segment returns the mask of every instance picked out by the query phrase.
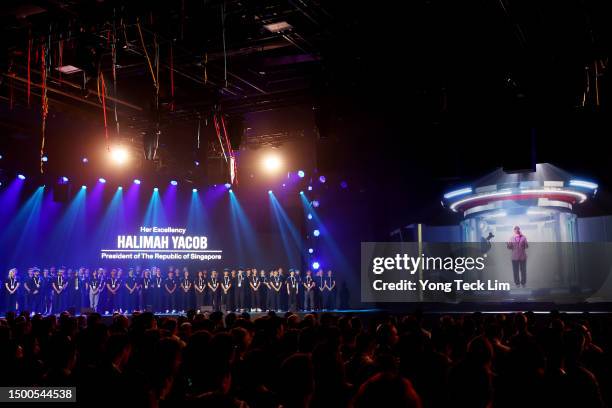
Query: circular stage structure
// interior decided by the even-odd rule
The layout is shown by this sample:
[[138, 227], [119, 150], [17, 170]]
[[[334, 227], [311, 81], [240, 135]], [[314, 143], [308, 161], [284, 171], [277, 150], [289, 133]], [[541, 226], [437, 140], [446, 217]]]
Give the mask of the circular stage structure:
[[536, 164], [536, 172], [506, 173], [501, 168], [483, 177], [470, 185], [447, 192], [443, 197], [442, 205], [454, 212], [463, 214], [464, 218], [460, 224], [462, 242], [478, 242], [491, 233], [504, 239], [511, 236], [513, 227], [518, 224], [532, 242], [578, 242], [576, 223], [575, 207], [584, 202], [597, 193], [598, 185], [591, 181], [577, 178], [553, 165], [547, 163]]

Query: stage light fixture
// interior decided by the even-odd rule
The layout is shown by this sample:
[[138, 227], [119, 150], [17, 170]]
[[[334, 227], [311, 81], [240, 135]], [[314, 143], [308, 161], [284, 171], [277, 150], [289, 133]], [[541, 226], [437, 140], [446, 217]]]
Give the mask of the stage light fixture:
[[133, 183], [139, 185], [141, 184], [141, 181], [138, 179], [134, 179]]
[[320, 183], [325, 183], [326, 181], [326, 177], [322, 175], [319, 178]]
[[308, 186], [308, 191], [312, 191], [313, 189], [313, 187], [312, 186]]
[[61, 180], [63, 183], [67, 183], [69, 181], [68, 177], [64, 176], [62, 178], [61, 176]]
[[579, 187], [594, 190], [598, 188], [598, 184], [588, 181], [574, 179], [576, 180], [570, 180], [569, 184], [570, 186]]
[[310, 220], [312, 220], [313, 217], [312, 214], [308, 214], [307, 218]]
[[313, 232], [313, 234], [316, 238], [317, 237], [320, 235], [320, 231], [317, 229], [316, 228]]
[[271, 155], [266, 156], [263, 161], [263, 168], [268, 172], [273, 173], [279, 170], [282, 166], [282, 161], [279, 156], [278, 156], [274, 154], [269, 154]]
[[122, 186], [118, 186], [117, 188], [118, 190], [122, 190], [124, 188]]
[[4, 156], [0, 154], [0, 161], [3, 157]]
[[170, 184], [174, 186], [178, 185], [178, 182], [176, 180], [172, 180], [171, 182], [170, 180]]
[[197, 188], [193, 188], [192, 191], [193, 193], [197, 193], [198, 189], [197, 191]]
[[87, 157], [83, 157], [82, 160], [83, 163], [88, 163], [88, 158]]
[[233, 194], [233, 190], [231, 189], [227, 190], [230, 191], [228, 192]]
[[304, 195], [304, 192], [302, 191], [300, 191], [300, 195]]
[[314, 251], [314, 249], [313, 248], [309, 248], [308, 251], [308, 253], [312, 254]]
[[300, 178], [303, 178], [305, 176], [305, 172], [303, 170], [299, 170], [298, 173], [297, 173]]
[[268, 190], [268, 194], [272, 194], [273, 193], [272, 190]]
[[20, 174], [19, 173], [17, 177], [21, 180], [25, 180], [26, 177], [24, 176], [26, 175]]
[[81, 188], [82, 189], [86, 189], [87, 188], [86, 185], [82, 185]]
[[346, 189], [348, 187], [348, 183], [346, 181], [342, 181], [340, 184], [341, 188]]
[[129, 157], [127, 149], [123, 147], [116, 147], [112, 149], [111, 153], [111, 157], [114, 162], [118, 165], [122, 165], [127, 161]]
[[228, 189], [230, 189], [231, 188], [231, 184], [229, 183], [225, 183], [224, 186]]
[[41, 159], [42, 162], [48, 162], [48, 158], [45, 154], [45, 156], [42, 156]]
[[312, 267], [314, 270], [318, 270], [320, 267], [320, 266], [319, 262], [316, 261], [312, 263]]
[[198, 161], [194, 161], [194, 165], [197, 166], [201, 165], [200, 164], [200, 162]]
[[158, 192], [158, 188], [156, 186], [153, 190], [154, 192]]
[[106, 183], [106, 180], [103, 178], [99, 178], [98, 182], [99, 181], [101, 183]]
[[314, 200], [312, 203], [312, 206], [316, 208], [318, 208], [320, 204], [318, 200]]
[[462, 195], [468, 194], [472, 193], [473, 189], [470, 187], [465, 187], [467, 188], [463, 188], [446, 193], [444, 196], [445, 199], [448, 199]]

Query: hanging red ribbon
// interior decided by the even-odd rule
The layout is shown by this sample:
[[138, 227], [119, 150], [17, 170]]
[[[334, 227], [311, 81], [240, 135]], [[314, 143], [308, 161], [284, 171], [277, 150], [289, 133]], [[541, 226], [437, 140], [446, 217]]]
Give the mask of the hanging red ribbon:
[[48, 114], [48, 103], [46, 81], [47, 83], [47, 70], [45, 52], [45, 48], [44, 43], [41, 47], [41, 99], [42, 103], [41, 110], [42, 119], [41, 124], [41, 136], [40, 159], [40, 170], [41, 174], [44, 173], [44, 162], [43, 160], [45, 147], [46, 123], [47, 118]]
[[99, 72], [99, 77], [101, 85], [101, 95], [103, 112], [104, 124], [105, 133], [105, 137], [107, 148], [110, 151], [109, 139], [107, 121], [106, 102], [105, 97], [106, 91], [106, 87], [103, 72]]
[[32, 39], [29, 39], [28, 42], [27, 64], [27, 102], [28, 106], [30, 105], [31, 85], [31, 55]]
[[224, 158], [227, 163], [228, 158], [226, 154], [221, 135], [219, 123], [217, 117], [217, 113], [213, 113], [213, 120], [216, 132], [223, 154]]
[[238, 180], [237, 175], [237, 163], [233, 149], [231, 145], [226, 127], [223, 115], [219, 115], [221, 116], [221, 122], [226, 143], [230, 158], [230, 175], [232, 184], [237, 184]]
[[174, 78], [173, 57], [173, 47], [171, 43], [170, 45], [170, 76], [171, 92], [171, 96], [170, 111], [174, 111], [175, 107], [174, 96]]

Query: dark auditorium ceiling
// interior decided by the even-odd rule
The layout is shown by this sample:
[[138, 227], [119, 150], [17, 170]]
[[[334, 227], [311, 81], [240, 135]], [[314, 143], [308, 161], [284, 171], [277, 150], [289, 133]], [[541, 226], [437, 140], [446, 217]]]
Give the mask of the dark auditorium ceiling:
[[[317, 166], [333, 171], [341, 170], [362, 181], [364, 188], [385, 188], [397, 195], [402, 210], [417, 219], [428, 214], [443, 189], [489, 172], [513, 157], [511, 145], [532, 146], [531, 135], [536, 133], [537, 162], [551, 162], [569, 171], [589, 175], [607, 185], [612, 184], [604, 149], [593, 149], [593, 144], [612, 131], [609, 113], [610, 85], [608, 69], [612, 34], [603, 0], [522, 2], [515, 0], [464, 2], [429, 0], [406, 2], [369, 2], [338, 0], [157, 0], [21, 1], [5, 0], [0, 7], [1, 42], [0, 69], [0, 148], [8, 136], [12, 146], [22, 143], [37, 151], [40, 116], [39, 62], [31, 62], [31, 107], [27, 108], [27, 50], [29, 37], [36, 43], [51, 37], [55, 60], [60, 37], [63, 43], [63, 63], [93, 73], [99, 61], [107, 86], [112, 88], [112, 38], [117, 37], [117, 111], [123, 134], [140, 150], [142, 135], [152, 131], [157, 121], [165, 137], [166, 153], [177, 162], [185, 150], [172, 150], [175, 144], [189, 145], [182, 135], [219, 105], [230, 118], [254, 112], [274, 111], [289, 106], [304, 106], [316, 111], [317, 133], [331, 159]], [[82, 91], [83, 72], [60, 74], [55, 70], [48, 80], [49, 111], [53, 118], [86, 118], [99, 129], [102, 116], [95, 78], [87, 82], [87, 92]], [[156, 43], [159, 48], [159, 116], [153, 112], [154, 88], [150, 69], [141, 44], [137, 23], [150, 58], [154, 58]], [[114, 100], [108, 100], [109, 129], [114, 126]], [[174, 98], [171, 94], [170, 65], [174, 74]], [[576, 137], [570, 150], [560, 142]], [[411, 195], [416, 188], [423, 195], [418, 201]]]

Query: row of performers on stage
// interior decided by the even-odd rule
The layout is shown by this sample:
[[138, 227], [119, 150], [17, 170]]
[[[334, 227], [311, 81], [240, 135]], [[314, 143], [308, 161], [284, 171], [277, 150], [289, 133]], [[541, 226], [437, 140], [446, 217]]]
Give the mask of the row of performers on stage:
[[17, 269], [10, 270], [2, 288], [4, 311], [28, 311], [33, 313], [54, 314], [73, 308], [75, 312], [87, 309], [101, 313], [126, 312], [145, 310], [161, 313], [175, 313], [192, 309], [220, 311], [266, 311], [329, 310], [336, 309], [336, 281], [331, 270], [326, 272], [320, 270], [313, 274], [309, 269], [303, 276], [298, 269], [290, 269], [288, 274], [281, 268], [267, 272], [255, 269], [237, 270], [226, 269], [222, 272], [201, 270], [192, 275], [186, 267], [181, 270], [170, 267], [166, 274], [156, 267], [149, 269], [130, 269], [125, 274], [121, 268], [106, 269], [102, 268], [90, 270], [86, 268], [76, 270], [52, 267], [48, 269], [29, 268], [26, 276], [20, 279]]

